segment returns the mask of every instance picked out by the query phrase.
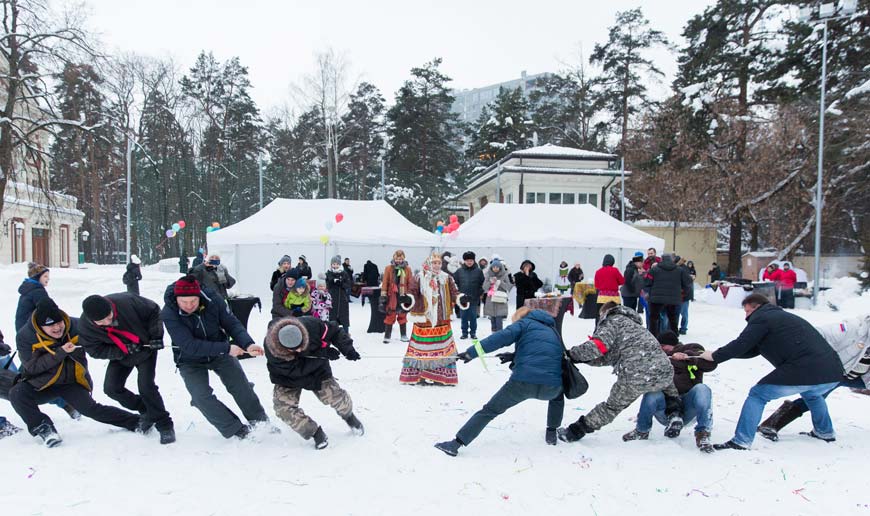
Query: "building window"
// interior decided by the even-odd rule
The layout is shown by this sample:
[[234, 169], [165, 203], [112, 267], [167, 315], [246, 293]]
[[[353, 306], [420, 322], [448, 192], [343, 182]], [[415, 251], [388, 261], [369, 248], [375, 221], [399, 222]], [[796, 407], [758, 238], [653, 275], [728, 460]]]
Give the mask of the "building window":
[[588, 201], [588, 197], [586, 193], [578, 193], [577, 196], [577, 203], [580, 204], [586, 204]]
[[60, 225], [59, 231], [60, 239], [60, 263], [61, 267], [69, 267], [70, 263], [70, 231], [68, 225]]
[[536, 193], [536, 202], [542, 204], [546, 203], [547, 199], [545, 198], [547, 197], [545, 193]]
[[573, 193], [565, 193], [563, 194], [562, 195], [562, 204], [574, 204], [575, 202], [575, 194]]
[[589, 204], [591, 204], [597, 206], [598, 206], [598, 195], [596, 194], [589, 194]]
[[526, 195], [526, 204], [534, 204], [535, 202], [536, 196], [534, 192], [527, 192]]
[[549, 196], [549, 204], [561, 204], [562, 198], [562, 194], [560, 193], [550, 193]]
[[17, 263], [27, 261], [25, 260], [24, 235], [25, 229], [24, 220], [19, 218], [15, 218], [10, 221], [10, 233], [12, 241], [12, 263]]

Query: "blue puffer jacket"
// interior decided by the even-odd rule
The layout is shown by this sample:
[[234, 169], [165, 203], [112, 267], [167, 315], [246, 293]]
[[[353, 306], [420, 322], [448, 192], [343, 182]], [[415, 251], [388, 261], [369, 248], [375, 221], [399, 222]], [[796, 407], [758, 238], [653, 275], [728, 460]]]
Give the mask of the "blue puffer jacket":
[[32, 313], [35, 309], [38, 302], [42, 299], [49, 296], [45, 288], [40, 282], [30, 278], [26, 278], [19, 287], [18, 291], [20, 295], [17, 307], [15, 319], [16, 332], [25, 325], [30, 323], [30, 318]]
[[177, 303], [173, 283], [168, 286], [164, 295], [165, 304], [159, 315], [174, 346], [173, 352], [176, 364], [206, 364], [215, 357], [228, 354], [230, 347], [228, 336], [233, 337], [233, 343], [245, 349], [254, 342], [242, 324], [228, 309], [223, 299], [207, 289], [202, 290], [199, 309], [191, 314], [182, 313]]
[[[513, 370], [511, 380], [541, 385], [562, 386], [561, 363], [563, 353], [563, 346], [555, 328], [555, 319], [544, 310], [533, 310], [527, 316], [479, 342], [484, 351], [488, 353], [515, 343], [515, 353]], [[478, 357], [476, 349], [472, 345], [466, 352], [473, 357]]]

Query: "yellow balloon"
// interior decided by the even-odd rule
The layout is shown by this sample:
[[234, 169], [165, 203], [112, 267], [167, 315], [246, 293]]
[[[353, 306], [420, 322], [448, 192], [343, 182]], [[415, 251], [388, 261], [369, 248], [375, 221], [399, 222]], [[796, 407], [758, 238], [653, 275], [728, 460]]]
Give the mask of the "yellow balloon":
[[321, 237], [320, 235], [320, 240], [323, 245], [326, 245], [329, 241], [329, 237], [326, 235], [322, 235]]

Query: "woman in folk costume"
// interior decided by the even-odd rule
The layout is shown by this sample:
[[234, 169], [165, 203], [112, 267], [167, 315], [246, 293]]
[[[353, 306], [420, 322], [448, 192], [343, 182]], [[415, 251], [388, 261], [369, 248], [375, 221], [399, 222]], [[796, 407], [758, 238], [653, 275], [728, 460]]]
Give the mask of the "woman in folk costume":
[[561, 295], [565, 295], [569, 290], [571, 286], [570, 282], [568, 278], [569, 268], [567, 262], [563, 261], [560, 264], [557, 278], [555, 282], [555, 287]]
[[445, 385], [456, 385], [458, 381], [456, 366], [456, 350], [451, 327], [451, 314], [455, 303], [463, 309], [468, 309], [468, 303], [462, 299], [463, 295], [459, 293], [452, 276], [441, 270], [442, 261], [440, 255], [432, 254], [424, 263], [422, 269], [415, 277], [410, 289], [413, 302], [411, 312], [413, 316], [422, 318], [425, 322], [414, 322], [410, 342], [407, 349], [399, 382], [412, 384], [430, 382]]

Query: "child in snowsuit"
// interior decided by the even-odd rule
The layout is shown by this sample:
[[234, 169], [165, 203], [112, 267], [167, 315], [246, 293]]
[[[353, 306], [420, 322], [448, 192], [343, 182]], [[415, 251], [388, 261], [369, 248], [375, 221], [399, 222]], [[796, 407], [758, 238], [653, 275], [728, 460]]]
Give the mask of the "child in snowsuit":
[[287, 293], [283, 301], [283, 306], [290, 311], [293, 316], [300, 316], [309, 314], [311, 307], [311, 301], [310, 290], [306, 278], [300, 277], [294, 281], [293, 287]]
[[617, 415], [645, 393], [663, 391], [667, 401], [668, 432], [682, 428], [679, 395], [674, 383], [674, 370], [669, 359], [655, 338], [644, 328], [642, 319], [636, 312], [623, 306], [608, 302], [601, 308], [598, 327], [590, 340], [569, 350], [569, 356], [575, 362], [595, 366], [612, 366], [617, 377], [607, 400], [597, 405], [588, 413], [566, 427], [559, 429], [559, 439], [568, 442], [576, 441], [612, 422]]
[[324, 322], [312, 316], [290, 317], [273, 321], [266, 336], [264, 345], [270, 379], [274, 385], [273, 401], [276, 414], [306, 440], [314, 438], [316, 450], [328, 446], [328, 439], [321, 427], [298, 406], [302, 390], [312, 391], [323, 404], [332, 406], [358, 436], [364, 434], [364, 427], [353, 413], [352, 401], [348, 393], [342, 389], [333, 377], [329, 361], [338, 359], [342, 353], [350, 361], [359, 360], [360, 356], [353, 346], [353, 340], [336, 322]]
[[316, 282], [316, 289], [311, 294], [311, 315], [318, 318], [322, 321], [330, 321], [330, 312], [332, 308], [332, 297], [327, 289], [326, 281], [321, 277]]

